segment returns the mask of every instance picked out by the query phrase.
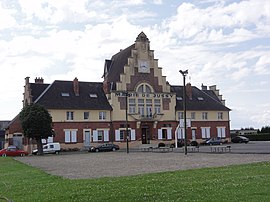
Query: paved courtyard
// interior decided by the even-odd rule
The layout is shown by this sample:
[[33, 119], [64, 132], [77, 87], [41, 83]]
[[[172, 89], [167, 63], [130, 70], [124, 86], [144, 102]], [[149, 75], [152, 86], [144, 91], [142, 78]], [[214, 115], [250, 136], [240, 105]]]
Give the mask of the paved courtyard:
[[256, 162], [270, 161], [270, 154], [246, 154], [224, 153], [189, 153], [187, 156], [182, 153], [172, 152], [167, 153], [149, 152], [131, 152], [128, 154], [122, 151], [116, 151], [118, 152], [98, 153], [78, 153], [54, 155], [19, 157], [16, 160], [41, 169], [50, 174], [72, 179], [95, 178], [110, 176], [110, 177], [136, 175], [147, 173], [192, 169], [210, 167], [215, 167], [240, 164], [244, 164]]

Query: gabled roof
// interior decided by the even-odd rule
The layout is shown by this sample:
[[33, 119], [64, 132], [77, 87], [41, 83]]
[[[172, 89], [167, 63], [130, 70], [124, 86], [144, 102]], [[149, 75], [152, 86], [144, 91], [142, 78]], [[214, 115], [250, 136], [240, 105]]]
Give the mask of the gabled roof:
[[[107, 68], [107, 81], [110, 82], [115, 82], [120, 81], [120, 74], [124, 73], [124, 67], [127, 63], [128, 65], [128, 58], [131, 57], [131, 50], [135, 48], [135, 44], [132, 44], [132, 45], [112, 56], [111, 60], [106, 60], [105, 63], [105, 67], [103, 68]], [[104, 72], [106, 72], [105, 69]], [[110, 65], [109, 67], [107, 66]]]
[[[101, 110], [112, 110], [112, 108], [107, 100], [103, 90], [103, 83], [97, 82], [79, 82], [79, 96], [76, 96], [73, 89], [73, 81], [62, 81], [56, 80], [49, 86], [47, 88], [35, 101], [35, 103], [38, 103], [44, 106], [48, 109], [78, 109]], [[66, 95], [68, 94], [69, 96], [63, 96], [63, 92]]]
[[[189, 99], [188, 95], [187, 97], [186, 95], [186, 108], [188, 111], [193, 110], [211, 110], [230, 111], [230, 109], [223, 105], [216, 95], [212, 90], [201, 90], [194, 86], [192, 86], [192, 99]], [[171, 92], [176, 93], [176, 97], [183, 97], [183, 86], [171, 86]], [[176, 99], [176, 110], [183, 110], [183, 101], [185, 100], [180, 100]]]

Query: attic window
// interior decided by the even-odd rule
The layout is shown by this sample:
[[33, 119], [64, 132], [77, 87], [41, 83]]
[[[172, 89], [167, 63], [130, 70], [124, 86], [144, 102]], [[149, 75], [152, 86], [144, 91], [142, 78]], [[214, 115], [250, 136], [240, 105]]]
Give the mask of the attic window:
[[182, 97], [176, 97], [177, 100], [182, 101], [183, 100]]
[[202, 97], [198, 97], [199, 102], [200, 101], [203, 101], [205, 99]]
[[69, 97], [70, 96], [69, 93], [62, 93], [64, 92], [61, 93], [62, 97]]
[[97, 94], [90, 94], [90, 98], [97, 98]]

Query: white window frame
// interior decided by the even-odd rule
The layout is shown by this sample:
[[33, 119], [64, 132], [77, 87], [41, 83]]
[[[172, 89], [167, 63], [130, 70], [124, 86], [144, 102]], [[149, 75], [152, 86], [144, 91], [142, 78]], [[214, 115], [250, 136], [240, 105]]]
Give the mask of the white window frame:
[[202, 112], [202, 120], [208, 120], [208, 112]]
[[[158, 129], [158, 139], [161, 140], [171, 140], [172, 138], [172, 128], [170, 127], [166, 128], [164, 128]], [[166, 132], [166, 137], [163, 137], [163, 133], [164, 129]]]
[[201, 127], [201, 133], [202, 139], [206, 139], [210, 138], [211, 134], [210, 133], [210, 127]]
[[72, 111], [67, 111], [66, 114], [66, 120], [71, 121], [69, 120], [74, 120], [74, 112]]
[[99, 114], [99, 120], [106, 120], [106, 112], [104, 111], [100, 111]]
[[65, 143], [77, 143], [77, 131], [79, 130], [75, 129], [64, 129], [65, 137]]
[[184, 128], [180, 128], [180, 126], [177, 131], [177, 138], [181, 140], [181, 139], [185, 139], [185, 132]]
[[180, 112], [176, 113], [178, 114], [178, 120], [183, 119], [184, 119], [184, 112]]
[[217, 137], [224, 138], [226, 138], [226, 127], [217, 127]]
[[[84, 120], [89, 120], [90, 118], [90, 112], [89, 111], [85, 111], [84, 113], [83, 111], [83, 116]], [[86, 117], [87, 114], [88, 117]]]
[[223, 112], [218, 112], [217, 117], [218, 115], [218, 120], [223, 120]]

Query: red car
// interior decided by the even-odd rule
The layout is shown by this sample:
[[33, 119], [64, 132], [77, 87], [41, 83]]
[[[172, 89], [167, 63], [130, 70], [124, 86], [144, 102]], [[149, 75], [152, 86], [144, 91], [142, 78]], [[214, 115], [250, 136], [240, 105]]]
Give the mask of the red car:
[[0, 150], [0, 156], [6, 157], [7, 156], [23, 156], [28, 155], [28, 152], [27, 152], [23, 150], [21, 150], [15, 146], [10, 146], [6, 149], [4, 149]]

